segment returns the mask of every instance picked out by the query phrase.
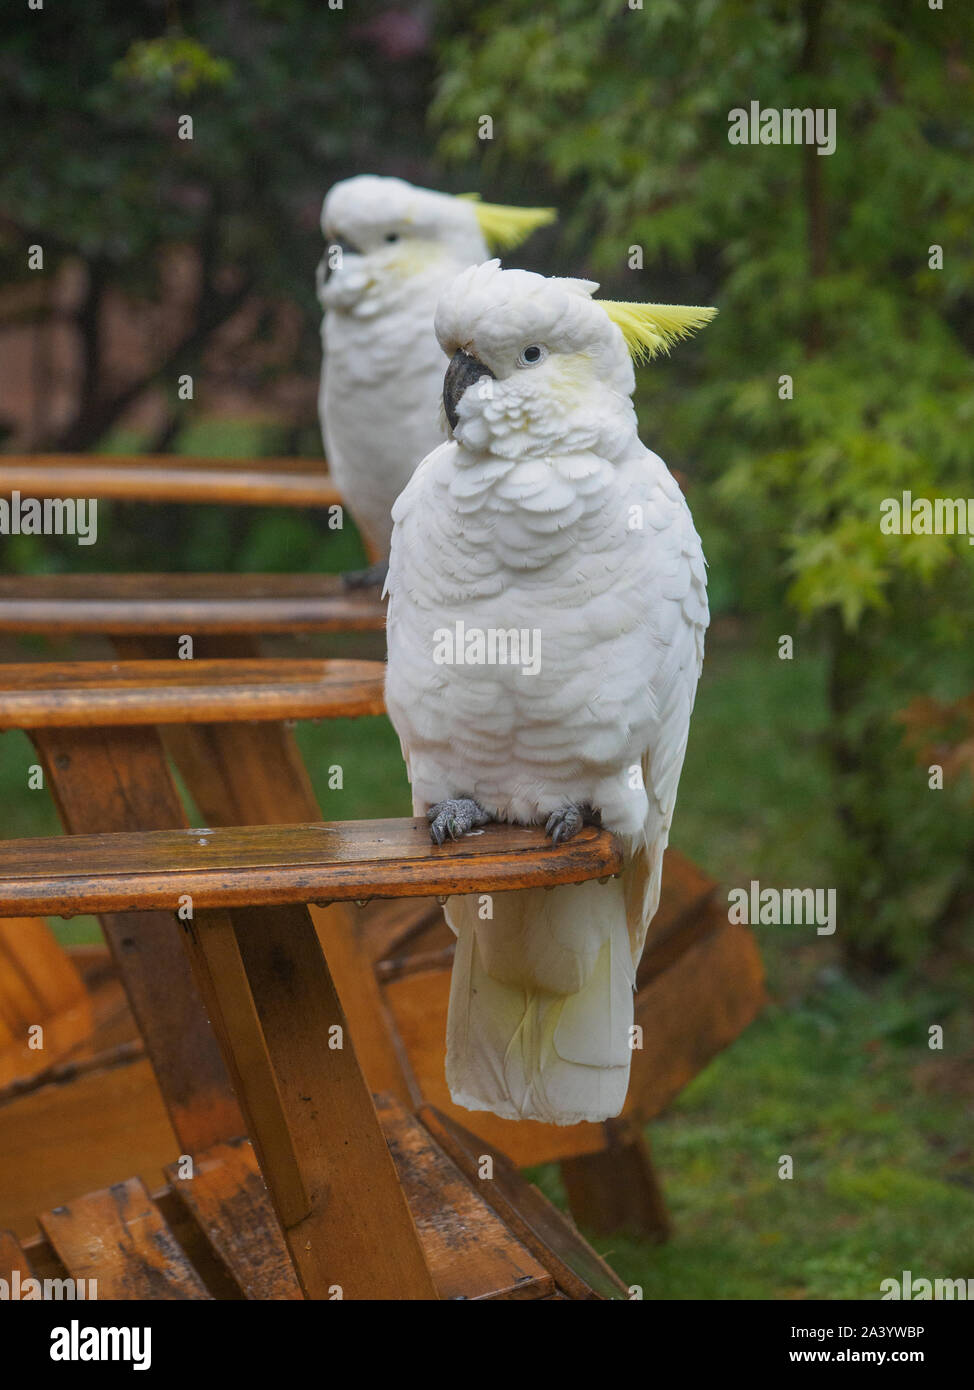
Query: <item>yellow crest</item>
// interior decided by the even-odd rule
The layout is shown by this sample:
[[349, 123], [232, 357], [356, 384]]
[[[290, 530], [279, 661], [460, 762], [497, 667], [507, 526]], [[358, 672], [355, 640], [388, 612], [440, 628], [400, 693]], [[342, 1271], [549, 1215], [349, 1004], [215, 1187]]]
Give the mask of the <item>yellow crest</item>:
[[550, 224], [557, 219], [557, 210], [550, 208], [530, 208], [502, 205], [482, 202], [478, 193], [456, 195], [464, 200], [472, 202], [479, 225], [489, 249], [503, 251], [515, 248], [539, 227]]
[[632, 359], [638, 364], [668, 350], [672, 344], [688, 336], [711, 321], [719, 311], [715, 308], [633, 303], [597, 299], [593, 301], [601, 307], [621, 330]]

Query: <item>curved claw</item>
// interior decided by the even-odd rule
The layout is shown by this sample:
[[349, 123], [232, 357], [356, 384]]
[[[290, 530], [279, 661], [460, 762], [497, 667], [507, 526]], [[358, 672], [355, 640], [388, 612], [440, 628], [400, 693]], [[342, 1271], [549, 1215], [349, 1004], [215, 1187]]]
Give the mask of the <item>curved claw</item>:
[[447, 835], [455, 841], [476, 826], [487, 824], [493, 818], [471, 797], [445, 799], [427, 810], [427, 818], [430, 823], [430, 835], [434, 843], [442, 846]]
[[581, 804], [567, 803], [549, 815], [545, 828], [546, 834], [551, 837], [553, 847], [574, 837], [585, 824], [601, 825], [601, 814], [587, 803]]

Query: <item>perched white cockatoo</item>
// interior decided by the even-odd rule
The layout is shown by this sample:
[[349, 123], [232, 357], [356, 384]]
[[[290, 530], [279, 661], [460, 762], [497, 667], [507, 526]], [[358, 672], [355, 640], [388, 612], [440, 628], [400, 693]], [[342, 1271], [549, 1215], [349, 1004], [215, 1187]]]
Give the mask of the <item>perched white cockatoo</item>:
[[[446, 1076], [456, 1104], [563, 1125], [618, 1115], [626, 1098], [631, 1056], [635, 968], [659, 900], [662, 858], [670, 828], [709, 620], [704, 557], [686, 501], [662, 460], [638, 440], [632, 359], [650, 356], [714, 317], [715, 309], [598, 301], [595, 283], [501, 269], [497, 260], [464, 271], [441, 298], [434, 324], [449, 361], [443, 401], [453, 437], [423, 460], [395, 505], [389, 576], [387, 707], [401, 740], [417, 814], [427, 814], [436, 843], [495, 820], [545, 826], [555, 843], [598, 821], [622, 837], [624, 874], [608, 882], [497, 893], [487, 917], [477, 895], [449, 897], [445, 915], [457, 939], [448, 1021]], [[519, 662], [511, 663], [513, 633], [520, 634]]]
[[554, 210], [487, 205], [474, 196], [454, 196], [412, 186], [399, 178], [360, 175], [335, 184], [324, 199], [321, 222], [327, 248], [318, 270], [318, 297], [325, 312], [322, 324], [323, 364], [319, 395], [319, 414], [329, 468], [359, 528], [372, 563], [387, 559], [392, 527], [390, 509], [418, 463], [446, 437], [439, 408], [443, 377], [442, 358], [433, 330], [434, 311], [440, 295], [461, 270], [485, 260], [491, 249], [510, 250], [538, 227], [554, 220]]

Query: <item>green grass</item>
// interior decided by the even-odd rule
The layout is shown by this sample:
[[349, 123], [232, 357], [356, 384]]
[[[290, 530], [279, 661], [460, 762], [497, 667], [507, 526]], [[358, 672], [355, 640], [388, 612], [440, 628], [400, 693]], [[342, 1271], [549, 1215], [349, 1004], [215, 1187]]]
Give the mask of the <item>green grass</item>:
[[815, 654], [791, 661], [779, 661], [776, 647], [726, 622], [711, 629], [703, 674], [698, 691], [674, 823], [673, 843], [705, 866], [712, 876], [728, 883], [747, 882], [760, 863], [762, 879], [768, 883], [793, 884], [824, 882], [833, 831], [827, 777], [814, 740], [826, 723], [823, 664]]
[[[649, 1247], [624, 1237], [592, 1240], [627, 1283], [640, 1284], [647, 1299], [877, 1299], [882, 1278], [899, 1277], [904, 1268], [929, 1277], [974, 1277], [974, 1187], [970, 1173], [974, 1116], [955, 1091], [957, 1057], [970, 1056], [974, 1039], [969, 1020], [950, 994], [906, 996], [899, 981], [873, 993], [859, 992], [835, 970], [819, 972], [798, 1003], [776, 1004], [696, 1079], [649, 1132], [675, 1226], [674, 1238], [664, 1247]], [[931, 1052], [925, 1042], [931, 1021], [946, 1023], [945, 1052]], [[560, 1198], [556, 1168], [535, 1174], [549, 1195]], [[782, 1155], [792, 1156], [794, 1177], [777, 1176]], [[775, 976], [775, 943], [765, 942]]]

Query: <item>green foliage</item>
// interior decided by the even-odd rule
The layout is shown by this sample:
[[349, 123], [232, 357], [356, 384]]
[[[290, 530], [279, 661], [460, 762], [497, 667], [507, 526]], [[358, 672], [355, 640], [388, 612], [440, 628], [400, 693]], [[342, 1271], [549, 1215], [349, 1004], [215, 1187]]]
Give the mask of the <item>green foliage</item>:
[[[314, 371], [318, 353], [314, 308], [314, 270], [322, 249], [317, 215], [329, 183], [379, 161], [407, 157], [422, 139], [423, 86], [429, 65], [422, 48], [407, 60], [394, 61], [369, 34], [354, 6], [336, 9], [299, 0], [270, 0], [241, 6], [232, 0], [187, 1], [178, 6], [179, 23], [167, 27], [163, 6], [134, 5], [124, 0], [91, 0], [83, 6], [49, 6], [43, 15], [11, 14], [5, 25], [0, 63], [0, 275], [8, 281], [27, 277], [27, 245], [38, 241], [45, 249], [45, 275], [77, 255], [135, 295], [157, 300], [165, 284], [160, 252], [177, 242], [200, 248], [207, 292], [218, 296], [249, 282], [264, 296], [286, 295], [308, 307], [303, 344], [303, 365]], [[193, 115], [193, 139], [178, 138], [179, 116]]]
[[[806, 5], [710, 0], [647, 4], [643, 10], [571, 0], [541, 15], [529, 0], [499, 0], [460, 14], [445, 36], [434, 115], [447, 159], [480, 159], [485, 173], [516, 166], [552, 190], [567, 215], [566, 250], [587, 249], [587, 263], [638, 298], [674, 300], [669, 284], [686, 285], [683, 303], [718, 303], [722, 317], [701, 336], [692, 406], [665, 407], [668, 431], [708, 478], [721, 479], [731, 511], [764, 505], [801, 611], [838, 607], [851, 626], [869, 608], [881, 608], [892, 573], [901, 567], [923, 584], [955, 565], [974, 577], [970, 550], [955, 543], [892, 542], [878, 535], [879, 500], [900, 490], [967, 496], [974, 394], [970, 388], [970, 287], [974, 273], [974, 111], [971, 72], [960, 56], [974, 39], [974, 17], [957, 5], [940, 14], [908, 4]], [[835, 107], [838, 145], [832, 157], [785, 145], [730, 146], [727, 112], [754, 99], [769, 107]], [[641, 375], [644, 415], [658, 419], [662, 373], [653, 367]], [[819, 13], [819, 59], [803, 59], [812, 13]], [[626, 273], [628, 246], [642, 246], [647, 270]], [[477, 141], [477, 116], [494, 114], [494, 140]], [[795, 375], [795, 400], [778, 401], [778, 376]], [[926, 268], [931, 243], [943, 245], [945, 270]], [[825, 217], [816, 256], [813, 202]]]
[[[803, 672], [810, 647], [824, 654], [828, 714], [818, 753], [830, 771], [832, 806], [842, 831], [831, 861], [840, 891], [854, 906], [859, 946], [876, 964], [913, 957], [951, 882], [971, 859], [974, 824], [961, 810], [962, 845], [944, 860], [946, 804], [938, 804], [901, 745], [893, 716], [913, 695], [946, 683], [956, 696], [971, 686], [970, 637], [974, 550], [963, 537], [882, 535], [879, 504], [888, 496], [971, 497], [974, 222], [974, 12], [957, 5], [938, 11], [910, 3], [758, 0], [648, 0], [643, 9], [577, 0], [541, 11], [528, 0], [498, 0], [443, 19], [442, 69], [432, 113], [446, 160], [478, 162], [486, 177], [516, 177], [564, 211], [559, 273], [599, 274], [618, 298], [717, 305], [721, 316], [691, 343], [637, 373], [643, 437], [691, 477], [693, 511], [705, 520], [717, 611], [756, 612], [776, 633], [802, 631]], [[729, 144], [729, 113], [753, 101], [765, 108], [835, 108], [837, 148], [827, 157], [809, 146]], [[477, 140], [477, 118], [492, 114], [494, 139]], [[943, 270], [929, 269], [930, 247], [943, 247]], [[645, 269], [628, 269], [633, 246], [642, 247]], [[793, 399], [778, 395], [785, 375], [793, 379]]]
[[182, 95], [190, 95], [204, 86], [224, 86], [232, 79], [233, 67], [227, 61], [215, 58], [200, 44], [189, 38], [174, 35], [158, 39], [133, 42], [124, 59], [115, 66], [116, 75], [132, 79], [136, 83], [145, 86], [155, 85]]

